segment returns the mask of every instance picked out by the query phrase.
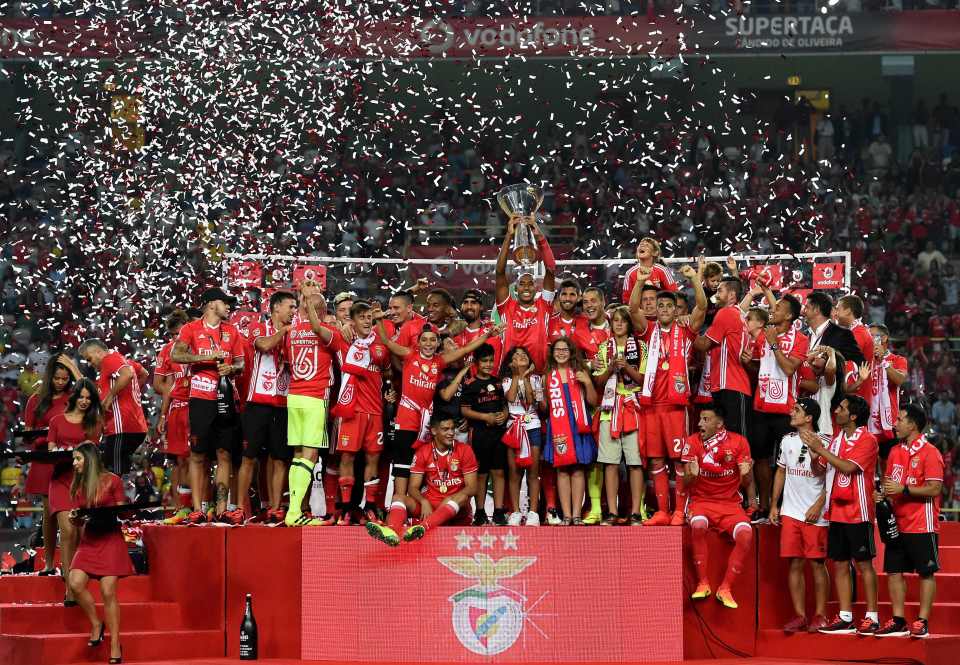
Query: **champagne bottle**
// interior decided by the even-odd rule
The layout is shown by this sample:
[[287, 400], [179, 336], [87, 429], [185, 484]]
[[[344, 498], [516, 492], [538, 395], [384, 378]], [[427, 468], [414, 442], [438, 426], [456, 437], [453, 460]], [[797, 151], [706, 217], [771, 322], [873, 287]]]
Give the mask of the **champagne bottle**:
[[[876, 515], [877, 525], [882, 542], [889, 544], [899, 537], [899, 531], [892, 505], [888, 498], [884, 496], [880, 501], [876, 503]], [[879, 478], [876, 482], [876, 487], [877, 491], [882, 493], [882, 488]]]
[[248, 593], [246, 596], [246, 603], [245, 610], [240, 629], [240, 652], [239, 656], [241, 660], [258, 660], [258, 644], [257, 627], [252, 608], [252, 595]]

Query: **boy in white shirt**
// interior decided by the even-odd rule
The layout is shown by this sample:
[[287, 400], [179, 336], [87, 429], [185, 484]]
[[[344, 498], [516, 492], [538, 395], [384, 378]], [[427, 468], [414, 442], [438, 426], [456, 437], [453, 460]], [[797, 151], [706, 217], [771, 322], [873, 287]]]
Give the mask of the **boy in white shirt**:
[[[773, 524], [781, 524], [780, 553], [781, 557], [790, 559], [789, 588], [796, 616], [783, 627], [785, 632], [794, 633], [806, 630], [813, 633], [828, 623], [825, 615], [829, 584], [826, 566], [827, 532], [828, 523], [823, 516], [826, 504], [825, 477], [822, 466], [812, 464], [816, 455], [809, 450], [801, 437], [817, 435], [829, 446], [829, 434], [819, 433], [818, 421], [821, 413], [820, 405], [812, 399], [800, 398], [790, 412], [790, 426], [796, 430], [782, 437], [774, 483], [770, 519]], [[815, 617], [808, 622], [806, 615], [805, 582], [804, 571], [805, 561], [810, 563], [815, 589]], [[777, 506], [782, 495], [782, 506]]]

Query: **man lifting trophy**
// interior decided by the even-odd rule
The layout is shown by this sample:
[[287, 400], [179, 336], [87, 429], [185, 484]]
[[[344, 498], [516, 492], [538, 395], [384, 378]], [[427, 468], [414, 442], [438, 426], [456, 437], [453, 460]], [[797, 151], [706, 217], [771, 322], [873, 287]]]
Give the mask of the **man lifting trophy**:
[[509, 219], [517, 219], [518, 223], [514, 235], [511, 252], [511, 257], [518, 265], [529, 268], [537, 264], [541, 259], [536, 236], [536, 214], [543, 201], [543, 193], [540, 188], [529, 183], [520, 183], [505, 187], [496, 194], [497, 201]]

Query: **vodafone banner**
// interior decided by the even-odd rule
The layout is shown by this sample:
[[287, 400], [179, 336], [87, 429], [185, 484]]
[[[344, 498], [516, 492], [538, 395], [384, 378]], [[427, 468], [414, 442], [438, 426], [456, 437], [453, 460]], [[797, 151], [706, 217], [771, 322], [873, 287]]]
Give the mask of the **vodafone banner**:
[[359, 529], [345, 529], [332, 539], [322, 530], [302, 530], [301, 659], [340, 662], [647, 662], [680, 661], [683, 657], [682, 529], [556, 529], [440, 527], [422, 540], [392, 548], [374, 541]]
[[[774, 15], [711, 17], [699, 14], [660, 17], [652, 24], [645, 17], [615, 16], [495, 18], [429, 17], [374, 21], [358, 19], [345, 24], [329, 22], [320, 15], [302, 17], [296, 42], [301, 46], [295, 57], [335, 57], [377, 60], [422, 58], [533, 57], [600, 57], [665, 56], [749, 52], [785, 54], [832, 51], [960, 51], [960, 12], [947, 10], [921, 11]], [[164, 25], [150, 26], [151, 38], [123, 23], [62, 19], [50, 20], [0, 19], [0, 57], [31, 57], [54, 56], [87, 57], [143, 56], [183, 58], [181, 42], [199, 28], [188, 22], [173, 29]], [[223, 15], [233, 28], [228, 33], [233, 50], [261, 50], [266, 46], [289, 56], [289, 44], [260, 19]]]

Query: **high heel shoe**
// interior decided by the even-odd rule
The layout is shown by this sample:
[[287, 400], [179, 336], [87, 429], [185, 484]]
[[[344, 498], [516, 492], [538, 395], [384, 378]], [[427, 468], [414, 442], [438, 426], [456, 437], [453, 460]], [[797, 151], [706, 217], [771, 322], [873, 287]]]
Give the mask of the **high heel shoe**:
[[59, 571], [55, 568], [53, 569], [46, 569], [42, 570], [37, 573], [38, 576], [51, 576], [58, 575]]
[[120, 648], [121, 655], [118, 657], [110, 657], [109, 661], [107, 662], [111, 665], [118, 665], [122, 663], [122, 645]]
[[99, 636], [97, 639], [88, 641], [88, 647], [92, 648], [100, 645], [104, 638], [105, 623], [101, 623], [101, 627], [99, 632]]
[[63, 603], [63, 607], [67, 608], [79, 606], [76, 600], [64, 597]]

